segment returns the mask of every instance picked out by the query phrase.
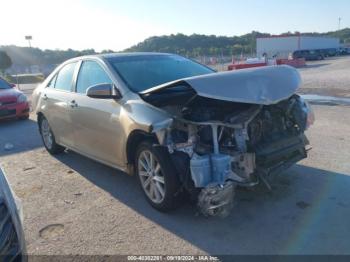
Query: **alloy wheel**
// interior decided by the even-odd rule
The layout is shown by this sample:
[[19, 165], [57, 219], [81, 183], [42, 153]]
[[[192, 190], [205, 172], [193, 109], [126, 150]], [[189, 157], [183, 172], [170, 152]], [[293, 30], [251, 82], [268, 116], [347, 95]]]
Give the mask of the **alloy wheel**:
[[51, 149], [53, 144], [53, 138], [51, 130], [47, 120], [44, 117], [41, 122], [41, 132], [45, 146], [49, 149]]
[[142, 186], [146, 194], [152, 202], [159, 204], [164, 200], [165, 196], [165, 182], [160, 165], [153, 153], [148, 150], [145, 150], [140, 153], [138, 160], [138, 174], [140, 178]]

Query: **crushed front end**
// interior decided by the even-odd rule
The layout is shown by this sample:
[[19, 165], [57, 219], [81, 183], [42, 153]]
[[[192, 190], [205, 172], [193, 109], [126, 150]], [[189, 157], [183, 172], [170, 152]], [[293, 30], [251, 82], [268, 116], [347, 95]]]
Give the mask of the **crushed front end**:
[[270, 175], [284, 170], [300, 160], [307, 157], [307, 147], [308, 141], [304, 134], [311, 122], [312, 112], [308, 105], [297, 94], [293, 96], [276, 104], [270, 105], [260, 105], [237, 103], [233, 103], [201, 98], [190, 105], [181, 109], [179, 115], [175, 117], [171, 126], [165, 129], [158, 130], [157, 134], [161, 145], [166, 146], [174, 162], [184, 188], [198, 197], [198, 206], [203, 214], [209, 216], [229, 214], [232, 204], [236, 185], [248, 187], [254, 186], [263, 181], [269, 186], [265, 179]]
[[[222, 100], [210, 97], [199, 96], [196, 92], [187, 86], [178, 86], [174, 89], [162, 90], [142, 97], [149, 103], [168, 112], [173, 116], [171, 125], [155, 130], [159, 143], [167, 148], [176, 167], [183, 186], [197, 201], [200, 211], [207, 216], [224, 216], [228, 214], [233, 205], [233, 200], [236, 186], [252, 187], [263, 181], [268, 187], [267, 177], [272, 174], [286, 169], [295, 163], [307, 157], [307, 149], [308, 141], [303, 132], [314, 122], [314, 115], [308, 104], [299, 96], [295, 94], [291, 94], [286, 98], [266, 103], [259, 102], [253, 103]], [[264, 86], [259, 91], [267, 93], [268, 87]], [[270, 96], [275, 95], [271, 90]]]

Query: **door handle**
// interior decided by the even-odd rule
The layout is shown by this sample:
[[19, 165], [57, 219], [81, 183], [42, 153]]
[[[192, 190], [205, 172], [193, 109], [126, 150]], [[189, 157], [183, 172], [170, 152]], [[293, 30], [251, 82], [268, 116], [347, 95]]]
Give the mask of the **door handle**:
[[78, 105], [75, 100], [72, 100], [70, 103], [70, 106], [73, 107], [71, 108], [78, 107]]
[[45, 93], [43, 96], [43, 100], [47, 100], [48, 98], [48, 97]]

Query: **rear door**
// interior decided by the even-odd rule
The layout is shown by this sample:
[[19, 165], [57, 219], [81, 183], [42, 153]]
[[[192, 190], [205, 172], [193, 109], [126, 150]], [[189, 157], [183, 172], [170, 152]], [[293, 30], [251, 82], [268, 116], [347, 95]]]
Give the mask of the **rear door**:
[[82, 63], [77, 77], [76, 86], [76, 91], [72, 101], [75, 105], [72, 109], [71, 113], [74, 129], [74, 147], [82, 153], [113, 165], [122, 166], [123, 164], [118, 157], [118, 150], [120, 150], [118, 146], [119, 136], [121, 132], [121, 126], [119, 122], [120, 106], [117, 100], [111, 99], [101, 99], [91, 98], [86, 95], [86, 90], [90, 87], [95, 85], [108, 83], [109, 84], [113, 83], [107, 72], [99, 62], [92, 60], [87, 60]]
[[51, 80], [48, 85], [41, 94], [43, 103], [44, 103], [43, 112], [48, 121], [58, 143], [69, 147], [73, 145], [74, 138], [73, 135], [73, 129], [69, 112], [70, 108], [69, 102], [71, 99], [73, 92], [73, 87], [74, 79], [78, 62], [73, 62], [63, 66], [55, 76]]

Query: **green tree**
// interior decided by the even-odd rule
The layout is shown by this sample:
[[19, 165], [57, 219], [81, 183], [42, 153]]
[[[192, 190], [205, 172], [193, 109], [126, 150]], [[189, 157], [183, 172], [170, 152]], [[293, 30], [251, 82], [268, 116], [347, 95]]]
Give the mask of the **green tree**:
[[2, 51], [0, 51], [0, 71], [3, 75], [5, 71], [5, 70], [11, 67], [12, 65], [12, 61], [11, 59], [6, 52]]

